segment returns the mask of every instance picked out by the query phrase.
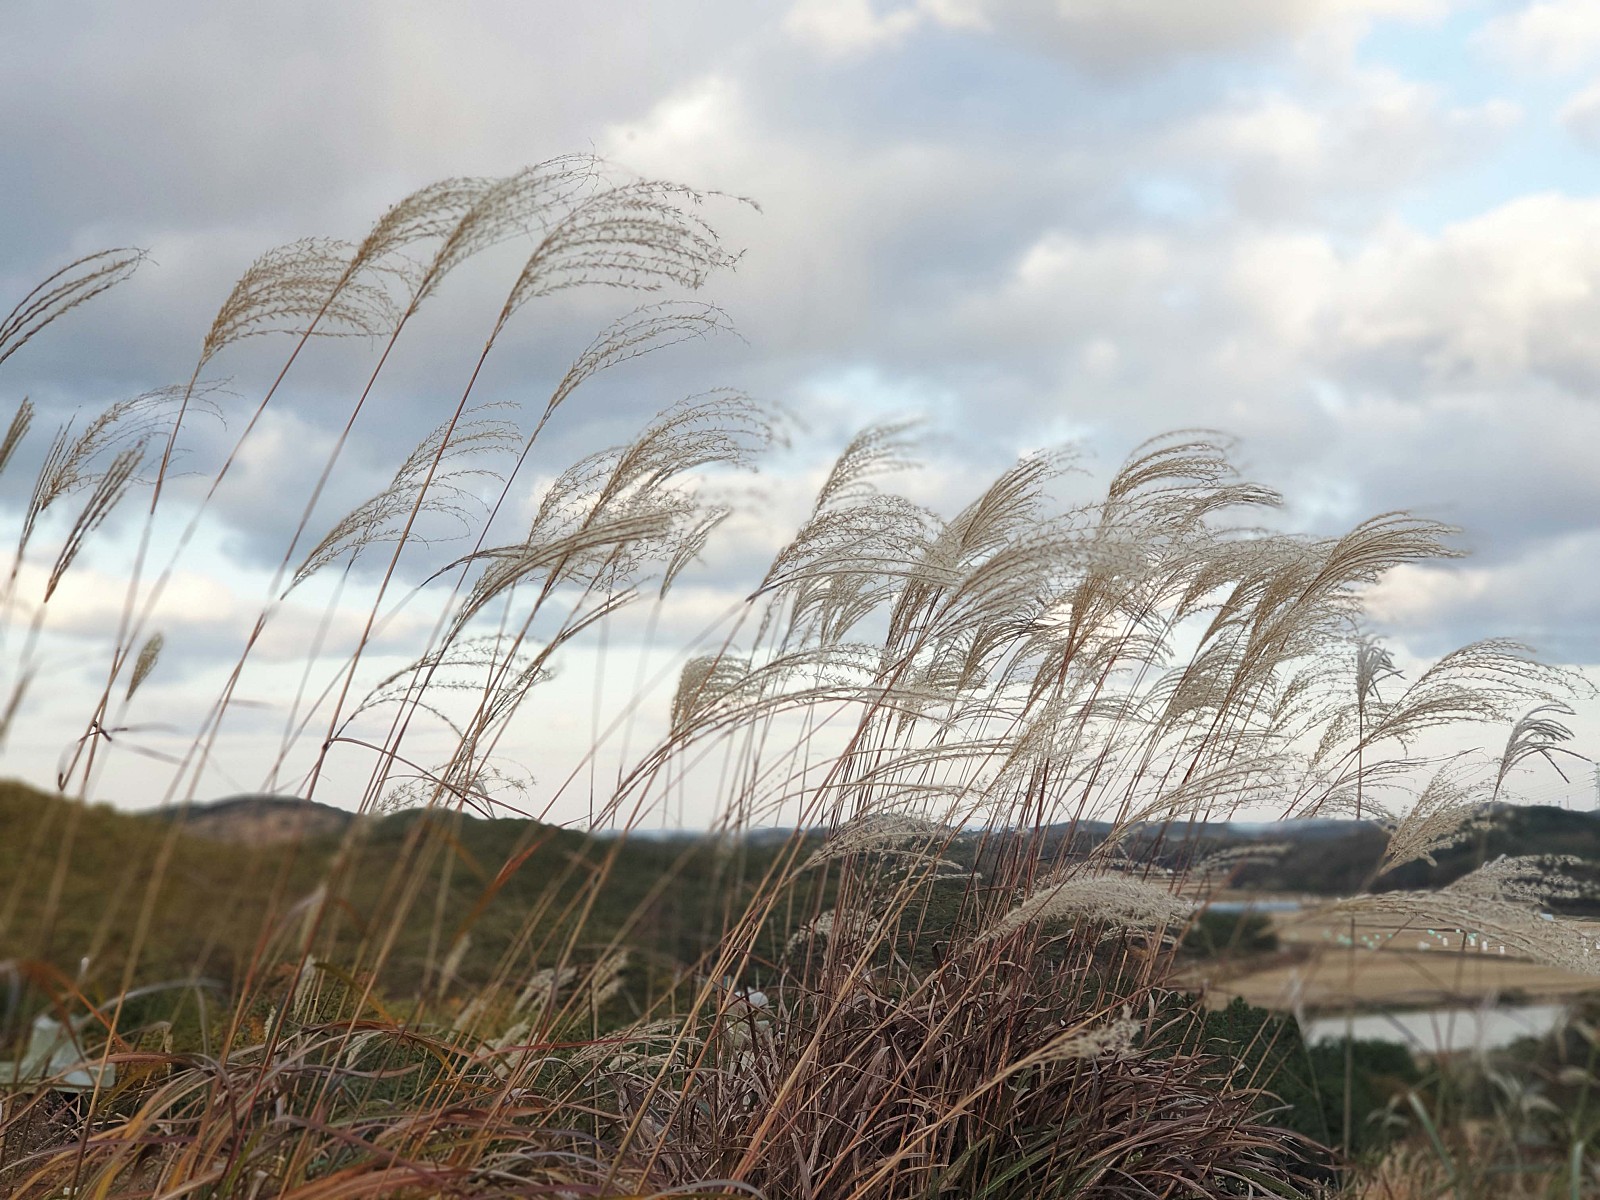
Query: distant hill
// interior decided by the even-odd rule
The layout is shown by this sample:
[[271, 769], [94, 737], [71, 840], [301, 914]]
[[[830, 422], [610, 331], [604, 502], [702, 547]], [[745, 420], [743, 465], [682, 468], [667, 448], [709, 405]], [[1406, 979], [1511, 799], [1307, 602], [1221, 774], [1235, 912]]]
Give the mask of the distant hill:
[[211, 802], [164, 810], [154, 815], [181, 822], [186, 833], [209, 840], [249, 845], [266, 845], [301, 839], [341, 835], [356, 818], [351, 812], [329, 805], [297, 797], [266, 794], [243, 794]]

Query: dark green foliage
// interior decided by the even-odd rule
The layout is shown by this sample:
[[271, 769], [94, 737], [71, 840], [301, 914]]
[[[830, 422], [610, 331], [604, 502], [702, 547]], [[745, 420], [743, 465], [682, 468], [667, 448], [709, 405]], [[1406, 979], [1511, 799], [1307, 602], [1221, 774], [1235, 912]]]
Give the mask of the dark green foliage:
[[1361, 825], [1340, 836], [1321, 839], [1292, 841], [1285, 853], [1273, 861], [1247, 863], [1241, 869], [1237, 881], [1239, 886], [1264, 891], [1320, 895], [1348, 895], [1362, 890], [1377, 868], [1387, 840], [1382, 830], [1374, 825]]
[[[1225, 1008], [1206, 1012], [1197, 1038], [1207, 1050], [1235, 1063], [1235, 1079], [1262, 1089], [1271, 1096], [1262, 1102], [1276, 1123], [1328, 1147], [1344, 1145], [1344, 1101], [1347, 1047], [1343, 1039], [1306, 1043], [1294, 1018], [1250, 1005], [1237, 997]], [[1349, 1147], [1356, 1153], [1379, 1148], [1393, 1137], [1393, 1129], [1383, 1119], [1393, 1099], [1422, 1080], [1421, 1072], [1405, 1047], [1386, 1042], [1357, 1039], [1350, 1047], [1352, 1128]]]
[[1185, 933], [1182, 942], [1182, 950], [1200, 958], [1269, 953], [1278, 949], [1278, 940], [1269, 917], [1257, 912], [1232, 913], [1207, 910], [1202, 912]]
[[[430, 950], [464, 932], [472, 939], [457, 969], [464, 978], [485, 980], [536, 904], [549, 909], [548, 937], [557, 939], [583, 919], [584, 941], [602, 945], [617, 937], [650, 952], [691, 963], [712, 948], [728, 911], [736, 911], [780, 848], [763, 846], [736, 850], [707, 839], [599, 839], [526, 820], [492, 820], [411, 813], [371, 821], [346, 845], [337, 885], [342, 896], [334, 945], [352, 946], [379, 927], [401, 887], [416, 888], [416, 918], [402, 926], [390, 969], [396, 990], [411, 989], [425, 976]], [[74, 975], [87, 955], [93, 979], [118, 985], [146, 893], [144, 884], [170, 838], [172, 854], [156, 898], [155, 915], [132, 983], [207, 975], [232, 982], [262, 932], [293, 933], [284, 924], [292, 910], [326, 878], [342, 843], [334, 837], [253, 848], [195, 838], [169, 826], [102, 806], [81, 807], [17, 783], [0, 783], [0, 943], [0, 958], [40, 959]], [[48, 903], [57, 852], [67, 856], [59, 901]]]
[[1329, 1039], [1307, 1046], [1301, 1066], [1287, 1060], [1279, 1077], [1286, 1103], [1293, 1097], [1286, 1123], [1298, 1128], [1300, 1123], [1326, 1132], [1318, 1135], [1330, 1146], [1345, 1146], [1344, 1103], [1348, 1060], [1352, 1119], [1348, 1144], [1352, 1154], [1361, 1155], [1381, 1148], [1393, 1140], [1399, 1130], [1385, 1119], [1406, 1091], [1421, 1081], [1421, 1073], [1406, 1047], [1385, 1041], [1356, 1039], [1347, 1047], [1344, 1039]]
[[[108, 994], [119, 991], [144, 904], [152, 904], [151, 919], [132, 984], [206, 975], [234, 982], [254, 943], [278, 911], [311, 890], [328, 862], [325, 850], [281, 845], [255, 849], [174, 836], [166, 826], [100, 805], [81, 805], [14, 783], [0, 782], [0, 957], [43, 961], [75, 978], [89, 959], [85, 986]], [[169, 852], [170, 860], [159, 874], [156, 867]], [[60, 870], [60, 896], [52, 896]]]

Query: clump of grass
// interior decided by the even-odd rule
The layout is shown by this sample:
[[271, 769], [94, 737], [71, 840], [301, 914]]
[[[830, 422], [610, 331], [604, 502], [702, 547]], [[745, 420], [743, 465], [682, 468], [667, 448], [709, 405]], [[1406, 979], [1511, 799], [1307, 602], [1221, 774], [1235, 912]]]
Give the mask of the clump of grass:
[[[741, 394], [713, 391], [670, 405], [632, 439], [562, 469], [543, 460], [547, 432], [600, 373], [728, 327], [720, 310], [682, 298], [737, 262], [703, 213], [721, 198], [573, 157], [498, 179], [447, 180], [403, 199], [359, 242], [304, 241], [270, 252], [247, 270], [208, 329], [188, 384], [163, 393], [159, 428], [142, 402], [113, 408], [46, 452], [12, 565], [4, 621], [25, 614], [30, 638], [4, 669], [19, 710], [59, 584], [116, 504], [146, 486], [151, 498], [103, 678], [57, 781], [77, 802], [31, 853], [49, 866], [30, 930], [7, 908], [0, 938], [30, 950], [32, 998], [87, 1019], [84, 1056], [118, 1071], [59, 1121], [39, 1089], [7, 1107], [5, 1186], [15, 1193], [186, 1196], [698, 1194], [860, 1198], [1283, 1194], [1299, 1177], [1302, 1146], [1273, 1126], [1257, 1081], [1184, 1037], [1202, 1016], [1166, 986], [1198, 881], [1157, 871], [1129, 847], [1187, 840], [1196, 824], [1264, 803], [1289, 814], [1394, 812], [1387, 870], [1448, 844], [1481, 780], [1496, 794], [1515, 763], [1560, 752], [1556, 705], [1577, 681], [1509, 642], [1483, 642], [1443, 658], [1398, 694], [1393, 660], [1358, 628], [1363, 592], [1392, 567], [1451, 555], [1446, 526], [1386, 513], [1331, 539], [1262, 532], [1250, 517], [1276, 495], [1237, 476], [1223, 442], [1182, 434], [1139, 446], [1094, 503], [1065, 505], [1054, 491], [1071, 452], [1027, 455], [949, 518], [886, 488], [915, 454], [908, 426], [872, 427], [846, 445], [796, 532], [683, 662], [677, 692], [648, 743], [602, 773], [603, 733], [577, 771], [529, 799], [508, 784], [559, 656], [647, 605], [654, 621], [730, 513], [709, 485], [781, 436], [777, 421]], [[374, 357], [313, 485], [262, 608], [206, 713], [171, 757], [169, 803], [190, 801], [227, 742], [265, 632], [312, 580], [336, 571], [371, 598], [341, 642], [337, 589], [291, 705], [271, 779], [294, 772], [305, 797], [366, 777], [335, 799], [370, 816], [404, 801], [422, 814], [356, 823], [342, 842], [259, 860], [260, 889], [194, 916], [196, 977], [232, 945], [227, 1011], [209, 1015], [205, 1046], [179, 1046], [127, 1003], [191, 847], [175, 822], [150, 845], [149, 884], [121, 893], [116, 955], [91, 954], [74, 975], [50, 966], [93, 783], [113, 777], [162, 646], [182, 636], [152, 629], [178, 563], [311, 338], [365, 334]], [[414, 316], [467, 260], [519, 244], [525, 257], [463, 383], [384, 487], [317, 537], [322, 496]], [[652, 296], [603, 330], [536, 404], [486, 414], [475, 396], [483, 368], [529, 305], [581, 287]], [[209, 372], [242, 340], [286, 335], [290, 347], [174, 540], [151, 535], [189, 420], [213, 395]], [[1524, 951], [1591, 969], [1566, 926], [1537, 920], [1549, 868], [1496, 864], [1429, 897], [1361, 894], [1341, 906], [1478, 922]], [[116, 256], [86, 260], [27, 299], [0, 339], [13, 348], [129, 268]], [[1502, 759], [1431, 775], [1408, 747], [1421, 732], [1519, 718]], [[543, 815], [587, 791], [591, 827], [623, 835], [575, 842], [531, 820], [481, 858], [459, 813]], [[690, 785], [715, 805], [714, 840], [658, 847], [645, 876], [632, 834]], [[431, 604], [435, 619], [401, 671], [376, 661], [378, 629], [403, 606]], [[61, 494], [91, 491], [38, 578], [21, 568]], [[693, 878], [696, 926], [666, 946], [640, 937]], [[1093, 820], [1110, 832], [1085, 853], [1052, 834]], [[0, 466], [25, 447], [33, 412], [24, 405], [2, 443]], [[774, 821], [799, 831], [774, 845], [749, 836]], [[525, 533], [501, 528], [525, 498]]]
[[1351, 1193], [1360, 1197], [1450, 1195], [1472, 1200], [1506, 1197], [1522, 1200], [1591, 1195], [1600, 1183], [1600, 1118], [1594, 1103], [1600, 1048], [1593, 999], [1576, 1004], [1548, 1035], [1520, 1040], [1510, 1048], [1437, 1064], [1429, 1080], [1406, 1094], [1391, 1116], [1411, 1134], [1358, 1173]]

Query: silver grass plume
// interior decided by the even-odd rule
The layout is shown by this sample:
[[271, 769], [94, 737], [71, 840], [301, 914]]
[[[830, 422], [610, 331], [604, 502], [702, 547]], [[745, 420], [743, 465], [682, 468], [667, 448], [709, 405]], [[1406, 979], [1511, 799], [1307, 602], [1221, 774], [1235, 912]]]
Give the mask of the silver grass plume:
[[272, 249], [255, 260], [238, 279], [217, 312], [202, 344], [197, 369], [201, 369], [224, 349], [250, 337], [276, 333], [327, 336], [374, 336], [391, 330], [398, 322], [402, 308], [392, 299], [382, 279], [356, 275], [352, 265], [358, 248], [348, 243], [327, 239], [307, 239]]
[[[539, 228], [597, 179], [597, 160], [579, 156], [554, 159], [505, 177], [447, 179], [418, 190], [387, 210], [359, 245], [327, 239], [307, 239], [268, 251], [247, 269], [220, 308], [202, 344], [198, 370], [226, 348], [246, 338], [274, 332], [302, 336], [377, 335], [394, 332], [435, 291], [456, 266], [493, 245]], [[431, 255], [417, 255], [412, 248], [423, 242], [437, 243]]]
[[[890, 643], [904, 641], [945, 606], [947, 597], [984, 563], [1029, 535], [1041, 520], [1045, 485], [1065, 471], [1071, 459], [1064, 453], [1030, 455], [1018, 461], [985, 489], [984, 493], [950, 521], [938, 526], [925, 540], [918, 560], [912, 564], [890, 620]], [[979, 645], [986, 640], [980, 632], [963, 630], [970, 670], [978, 670], [977, 661], [985, 657]], [[1014, 621], [1026, 614], [1012, 613]]]
[[1248, 865], [1272, 863], [1280, 860], [1293, 848], [1289, 842], [1263, 842], [1228, 847], [1214, 852], [1195, 863], [1189, 873], [1191, 879], [1202, 887], [1213, 886], [1217, 881], [1229, 881], [1240, 868]]
[[544, 592], [562, 584], [575, 584], [587, 589], [606, 583], [614, 595], [624, 592], [627, 569], [638, 565], [648, 550], [669, 545], [682, 513], [663, 507], [595, 519], [569, 532], [518, 544], [479, 551], [449, 566], [475, 563], [481, 566], [479, 575], [452, 617], [446, 640], [455, 640], [488, 605], [524, 584], [537, 583]]
[[[70, 421], [59, 430], [47, 450], [22, 519], [18, 541], [18, 555], [27, 547], [40, 517], [64, 496], [102, 484], [120, 457], [131, 452], [133, 457], [115, 468], [117, 474], [128, 471], [123, 485], [135, 483], [146, 445], [169, 430], [188, 388], [166, 387], [114, 402], [90, 420], [81, 433], [74, 435]], [[190, 404], [214, 415], [218, 412], [211, 388], [194, 390]]]
[[[1246, 611], [1239, 675], [1234, 682], [1235, 695], [1252, 695], [1284, 661], [1315, 656], [1359, 615], [1362, 591], [1394, 567], [1409, 563], [1461, 556], [1446, 540], [1456, 532], [1452, 527], [1399, 513], [1387, 513], [1365, 520], [1339, 538], [1301, 541], [1296, 556], [1280, 553], [1278, 570], [1264, 579], [1255, 603]], [[1279, 540], [1283, 550], [1293, 544]]]
[[1493, 794], [1499, 797], [1510, 773], [1521, 763], [1531, 758], [1539, 758], [1548, 763], [1566, 783], [1567, 777], [1561, 768], [1556, 756], [1565, 755], [1585, 761], [1584, 756], [1559, 744], [1571, 740], [1574, 732], [1557, 717], [1574, 715], [1574, 710], [1565, 702], [1549, 701], [1532, 709], [1518, 718], [1509, 734], [1498, 765]]
[[1015, 906], [981, 933], [982, 940], [1004, 937], [1031, 923], [1070, 919], [1109, 926], [1117, 930], [1157, 931], [1186, 921], [1194, 909], [1193, 903], [1173, 894], [1167, 884], [1120, 872], [1087, 873], [1070, 869], [1036, 886]]
[[1369, 799], [1368, 807], [1373, 818], [1386, 827], [1389, 839], [1375, 876], [1380, 877], [1407, 863], [1419, 860], [1435, 866], [1434, 852], [1460, 843], [1485, 826], [1488, 818], [1481, 805], [1487, 798], [1482, 784], [1462, 778], [1463, 769], [1458, 762], [1451, 762], [1437, 770], [1405, 814], [1397, 818]]
[[911, 423], [872, 426], [855, 436], [834, 463], [815, 500], [812, 513], [788, 545], [778, 553], [755, 594], [787, 593], [791, 600], [789, 623], [794, 634], [813, 628], [823, 642], [837, 642], [870, 613], [890, 600], [921, 558], [937, 519], [929, 511], [900, 497], [881, 493], [871, 482], [875, 477], [914, 465], [909, 453]]
[[96, 480], [88, 498], [69, 529], [50, 572], [43, 598], [47, 601], [52, 597], [65, 573], [75, 560], [89, 537], [104, 521], [126, 493], [143, 458], [144, 448], [142, 443], [118, 453]]
[[703, 553], [712, 533], [734, 513], [731, 507], [719, 504], [706, 506], [680, 529], [676, 544], [662, 566], [658, 597], [664, 598], [680, 574]]
[[734, 331], [726, 313], [716, 306], [679, 300], [641, 306], [613, 322], [600, 332], [570, 365], [548, 399], [541, 421], [547, 421], [555, 412], [583, 383], [607, 369], [682, 342]]
[[29, 399], [25, 398], [20, 403], [0, 442], [0, 474], [4, 471], [31, 426], [34, 413], [34, 407]]
[[[431, 205], [445, 217], [445, 221], [387, 220], [382, 236], [376, 229], [373, 236], [393, 242], [424, 229], [440, 241], [436, 252], [417, 275], [415, 292], [408, 311], [415, 311], [457, 266], [491, 247], [521, 235], [545, 236], [568, 216], [573, 205], [579, 205], [600, 185], [603, 162], [591, 156], [564, 156], [537, 164], [502, 178], [462, 181], [457, 192], [416, 196], [417, 206], [424, 211]], [[364, 244], [364, 252], [377, 249]]]
[[142, 250], [118, 248], [98, 252], [79, 258], [52, 273], [22, 298], [0, 323], [0, 364], [7, 359], [53, 321], [129, 278], [145, 260], [147, 254]]
[[461, 693], [473, 696], [477, 707], [497, 710], [553, 675], [545, 655], [521, 648], [515, 640], [500, 633], [454, 640], [385, 677], [375, 685], [353, 710], [350, 719], [387, 705], [410, 704], [436, 717], [459, 738], [465, 737], [465, 731], [441, 704], [427, 698], [434, 692]]
[[902, 850], [908, 846], [919, 845], [925, 851], [949, 838], [951, 831], [942, 823], [907, 813], [875, 811], [851, 819], [832, 834], [824, 845], [810, 856], [802, 869], [809, 869], [848, 855], [888, 850]]
[[708, 195], [680, 185], [657, 180], [641, 180], [603, 188], [577, 202], [566, 214], [550, 223], [525, 265], [504, 306], [501, 325], [530, 300], [572, 287], [598, 285], [640, 291], [657, 291], [670, 284], [693, 290], [699, 288], [713, 271], [732, 266], [738, 257], [723, 250], [714, 229], [693, 210], [703, 205]]
[[670, 725], [675, 732], [686, 732], [696, 727], [700, 718], [747, 681], [751, 672], [748, 659], [725, 653], [692, 657], [682, 666], [670, 710]]
[[[446, 422], [435, 428], [414, 448], [386, 487], [341, 519], [306, 556], [285, 591], [291, 590], [329, 564], [343, 558], [352, 564], [368, 546], [400, 540], [415, 512], [425, 512], [454, 517], [465, 529], [469, 524], [468, 507], [473, 498], [464, 483], [475, 478], [500, 478], [492, 467], [463, 465], [464, 460], [507, 453], [518, 443], [517, 427], [506, 421], [484, 417]], [[415, 528], [409, 530], [410, 541], [422, 540]], [[492, 406], [483, 406], [468, 413], [483, 413]]]
[[1183, 517], [1186, 525], [1198, 517], [1223, 508], [1253, 504], [1273, 505], [1282, 501], [1275, 491], [1252, 484], [1241, 484], [1229, 455], [1231, 444], [1214, 430], [1177, 430], [1146, 440], [1129, 455], [1107, 488], [1106, 510], [1113, 515], [1128, 504], [1151, 505]]
[[1057, 1035], [1038, 1051], [1029, 1055], [1027, 1060], [1029, 1067], [1038, 1063], [1125, 1057], [1132, 1052], [1136, 1039], [1143, 1030], [1143, 1024], [1132, 1017], [1131, 1006], [1124, 1005], [1119, 1016], [1099, 1024], [1084, 1024]]
[[1426, 730], [1466, 722], [1508, 721], [1523, 706], [1549, 701], [1572, 688], [1572, 672], [1539, 662], [1525, 644], [1505, 639], [1484, 639], [1453, 650], [1432, 664], [1393, 703], [1373, 703], [1367, 737], [1370, 742], [1392, 739], [1404, 745]]
[[692, 658], [682, 668], [672, 704], [672, 734], [679, 741], [697, 740], [786, 711], [799, 711], [826, 701], [886, 702], [886, 698], [870, 686], [877, 651], [875, 647], [862, 644], [806, 645], [758, 661], [729, 652]]
[[1368, 893], [1308, 910], [1312, 916], [1376, 916], [1389, 921], [1401, 920], [1404, 928], [1454, 928], [1479, 940], [1497, 941], [1517, 955], [1578, 973], [1600, 975], [1600, 944], [1591, 928], [1541, 911], [1546, 899], [1587, 895], [1585, 887], [1565, 872], [1574, 860], [1538, 856], [1500, 857], [1446, 886], [1432, 891]]
[[1195, 772], [1172, 788], [1160, 791], [1148, 801], [1135, 802], [1123, 820], [1128, 823], [1171, 820], [1193, 814], [1202, 814], [1209, 818], [1229, 815], [1256, 802], [1268, 801], [1283, 794], [1288, 762], [1281, 758], [1258, 753], [1240, 755]]
[[356, 266], [393, 261], [417, 243], [438, 241], [448, 237], [461, 221], [500, 180], [493, 177], [454, 177], [434, 182], [416, 190], [394, 204], [382, 214], [368, 234], [356, 248], [351, 260]]
[[546, 589], [562, 583], [621, 591], [652, 565], [675, 571], [700, 548], [713, 520], [681, 476], [712, 466], [743, 468], [772, 438], [772, 421], [747, 397], [735, 392], [715, 392], [689, 398], [665, 410], [630, 444], [588, 456], [562, 473], [545, 491], [526, 536], [521, 543], [478, 551], [461, 561], [480, 564], [480, 572], [454, 618], [450, 637], [456, 636], [487, 604], [520, 584], [536, 580]]
[[164, 636], [159, 631], [147, 638], [136, 657], [124, 699], [131, 700], [136, 692], [154, 670], [164, 645]]
[[871, 945], [880, 937], [885, 925], [885, 918], [864, 906], [853, 906], [846, 910], [828, 909], [796, 930], [786, 942], [786, 952], [791, 953], [816, 941], [827, 941], [835, 945]]
[[682, 1063], [704, 1045], [703, 1039], [687, 1033], [681, 1020], [667, 1019], [639, 1022], [610, 1033], [598, 1042], [580, 1048], [569, 1061], [576, 1065], [598, 1065], [608, 1073], [648, 1070], [654, 1072], [663, 1067]]

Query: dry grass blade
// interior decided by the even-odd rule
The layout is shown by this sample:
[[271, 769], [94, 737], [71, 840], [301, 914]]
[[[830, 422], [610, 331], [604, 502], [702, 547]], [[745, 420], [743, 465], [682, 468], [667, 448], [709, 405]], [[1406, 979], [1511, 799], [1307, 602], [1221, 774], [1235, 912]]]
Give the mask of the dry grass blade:
[[63, 315], [129, 278], [147, 257], [144, 251], [121, 248], [94, 253], [75, 260], [50, 275], [26, 295], [0, 323], [0, 364], [47, 326]]
[[12, 688], [4, 708], [0, 710], [0, 747], [2, 747], [14, 721], [26, 697], [33, 678], [31, 672], [23, 672], [18, 677]]

